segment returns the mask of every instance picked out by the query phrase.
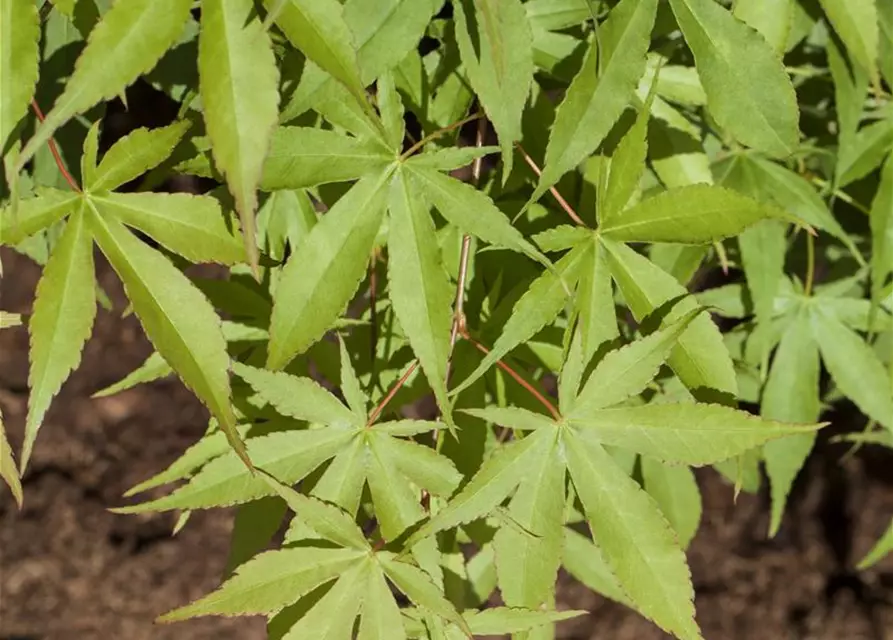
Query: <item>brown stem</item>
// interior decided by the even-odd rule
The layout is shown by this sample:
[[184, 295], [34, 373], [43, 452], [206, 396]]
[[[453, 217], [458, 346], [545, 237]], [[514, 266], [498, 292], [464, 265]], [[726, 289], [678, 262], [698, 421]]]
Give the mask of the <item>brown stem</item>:
[[[74, 179], [65, 166], [53, 137], [48, 138], [48, 145], [56, 164], [65, 180], [75, 192], [82, 192]], [[31, 106], [36, 116], [41, 123], [44, 121], [45, 117], [42, 111], [36, 101], [32, 99]]]
[[[450, 341], [450, 357], [460, 330], [464, 325], [464, 298], [470, 254], [471, 237], [468, 233], [463, 236], [460, 256], [454, 312]], [[475, 185], [479, 184], [483, 157], [476, 157], [472, 167], [472, 178]], [[482, 119], [478, 121], [478, 127], [476, 139], [476, 147], [482, 147], [485, 133], [486, 121]], [[449, 378], [449, 360], [446, 374]]]
[[[583, 220], [578, 215], [570, 204], [565, 200], [553, 185], [549, 190], [563, 209], [576, 224], [583, 226], [587, 226]], [[520, 144], [516, 142], [516, 147], [522, 155], [529, 167], [533, 170], [537, 177], [541, 177], [542, 171], [536, 163], [526, 152]]]
[[369, 415], [367, 422], [367, 427], [371, 427], [381, 414], [384, 409], [390, 401], [405, 384], [418, 366], [419, 362], [415, 359], [409, 367], [383, 399], [373, 410]]
[[[559, 420], [560, 414], [556, 407], [541, 393], [530, 383], [508, 365], [499, 359], [496, 364], [541, 403], [550, 413], [554, 419]], [[489, 353], [489, 349], [474, 339], [464, 330], [462, 336], [476, 347], [480, 351], [485, 355]]]
[[483, 116], [483, 112], [478, 112], [474, 114], [435, 131], [428, 135], [423, 137], [420, 141], [416, 143], [400, 156], [400, 160], [402, 161], [407, 159], [429, 142]]

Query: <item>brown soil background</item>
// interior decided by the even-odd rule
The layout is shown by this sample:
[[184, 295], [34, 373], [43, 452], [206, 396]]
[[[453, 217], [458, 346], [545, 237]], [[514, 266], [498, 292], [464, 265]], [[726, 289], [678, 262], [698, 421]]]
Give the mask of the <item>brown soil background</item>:
[[[25, 483], [25, 510], [18, 512], [5, 488], [0, 494], [0, 640], [183, 639], [263, 639], [263, 619], [207, 619], [167, 626], [153, 624], [154, 617], [217, 586], [227, 555], [232, 512], [224, 510], [196, 514], [180, 534], [170, 537], [174, 515], [120, 516], [106, 510], [121, 503], [122, 491], [166, 466], [203, 433], [207, 419], [201, 405], [174, 379], [142, 386], [112, 397], [93, 400], [88, 396], [137, 367], [150, 351], [134, 318], [120, 318], [125, 298], [112, 271], [99, 259], [100, 281], [116, 302], [117, 313], [101, 311], [80, 367], [58, 396], [42, 429]], [[731, 487], [710, 469], [698, 473], [706, 505], [701, 528], [688, 553], [696, 589], [699, 621], [708, 640], [758, 639], [893, 640], [893, 557], [871, 570], [857, 574], [850, 568], [883, 531], [893, 510], [893, 466], [889, 457], [865, 448], [858, 456], [842, 461], [843, 448], [827, 443], [827, 433], [799, 483], [780, 535], [767, 540], [768, 506], [766, 496], [741, 495], [735, 506]], [[655, 640], [667, 637], [647, 621], [562, 576], [559, 592], [560, 607], [588, 609], [592, 614], [563, 624], [559, 636], [574, 639]], [[20, 446], [27, 401], [27, 334], [23, 328], [0, 331], [0, 402], [16, 451]], [[4, 278], [0, 282], [0, 299], [5, 310], [28, 311], [40, 269], [26, 258], [3, 249]], [[839, 427], [859, 428], [859, 418], [846, 410], [831, 417]]]

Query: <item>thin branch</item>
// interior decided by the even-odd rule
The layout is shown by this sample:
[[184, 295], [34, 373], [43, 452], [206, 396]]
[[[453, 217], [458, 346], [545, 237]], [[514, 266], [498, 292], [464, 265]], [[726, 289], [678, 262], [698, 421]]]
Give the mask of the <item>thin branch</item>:
[[[496, 364], [541, 403], [547, 409], [554, 419], [559, 420], [561, 416], [556, 407], [539, 391], [530, 383], [508, 365], [499, 359]], [[486, 355], [491, 351], [489, 349], [471, 337], [467, 332], [463, 330], [462, 337], [469, 341], [481, 352]]]
[[814, 282], [815, 268], [815, 241], [814, 236], [807, 234], [807, 269], [804, 287], [804, 294], [807, 298], [811, 296]]
[[[553, 185], [549, 190], [555, 198], [561, 207], [576, 224], [583, 226], [587, 226], [583, 220], [578, 215], [573, 208], [563, 197]], [[536, 163], [526, 152], [520, 144], [516, 143], [517, 148], [530, 168], [533, 170], [537, 177], [541, 177], [542, 171]]]
[[428, 143], [439, 137], [457, 129], [466, 124], [482, 117], [484, 114], [480, 111], [474, 114], [435, 131], [421, 139], [400, 156], [400, 160], [404, 161], [426, 145]]
[[[461, 329], [465, 326], [464, 309], [464, 300], [470, 254], [471, 238], [470, 234], [464, 234], [461, 247], [453, 321], [450, 339], [450, 357]], [[479, 156], [474, 161], [472, 168], [472, 178], [475, 185], [479, 183], [481, 174], [483, 157]], [[476, 147], [482, 148], [486, 124], [485, 120], [479, 119], [476, 140]], [[449, 378], [449, 361], [448, 359], [447, 376]]]
[[418, 360], [414, 360], [409, 367], [379, 404], [373, 410], [369, 415], [367, 422], [367, 427], [371, 427], [381, 414], [384, 409], [400, 389], [404, 386], [419, 364]]
[[[77, 183], [65, 166], [53, 137], [48, 138], [48, 145], [56, 164], [65, 180], [75, 192], [82, 192]], [[31, 106], [36, 116], [41, 123], [44, 121], [45, 117], [42, 111], [36, 101], [32, 99]]]

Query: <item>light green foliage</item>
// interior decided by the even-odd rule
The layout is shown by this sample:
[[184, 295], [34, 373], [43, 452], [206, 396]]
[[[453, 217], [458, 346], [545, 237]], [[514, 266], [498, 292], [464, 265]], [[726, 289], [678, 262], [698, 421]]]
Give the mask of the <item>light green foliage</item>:
[[657, 0], [622, 0], [611, 12], [607, 21], [601, 25], [597, 45], [593, 45], [582, 67], [575, 78], [556, 114], [556, 120], [550, 133], [543, 172], [532, 200], [537, 199], [564, 174], [572, 169], [599, 146], [621, 114], [645, 69], [644, 56], [647, 51], [657, 6]]
[[53, 134], [56, 130], [72, 117], [85, 111], [100, 101], [112, 98], [121, 93], [141, 75], [151, 70], [179, 35], [189, 15], [192, 0], [116, 0], [89, 34], [86, 47], [78, 59], [75, 69], [60, 95], [33, 137], [28, 141], [17, 161], [17, 166], [21, 168]]
[[31, 367], [29, 373], [30, 396], [25, 438], [21, 459], [22, 471], [27, 466], [35, 439], [51, 400], [73, 369], [78, 366], [84, 345], [91, 333], [96, 312], [93, 259], [93, 237], [83, 208], [70, 217], [63, 234], [48, 261], [37, 289], [33, 315], [29, 324]]
[[739, 142], [774, 156], [788, 156], [796, 149], [799, 139], [798, 123], [799, 113], [793, 88], [779, 57], [761, 36], [736, 19], [724, 8], [712, 0], [671, 0], [670, 4], [686, 40], [694, 55], [699, 76], [706, 92], [708, 109], [719, 124]]
[[[551, 640], [566, 634], [559, 574], [632, 609], [680, 640], [700, 640], [685, 549], [697, 541], [703, 506], [694, 467], [712, 465], [739, 491], [759, 491], [763, 464], [770, 483], [770, 535], [787, 523], [784, 510], [825, 419], [847, 416], [832, 440], [893, 450], [893, 101], [893, 3], [870, 0], [610, 0], [79, 0], [0, 0], [0, 245], [30, 258], [43, 269], [32, 305], [0, 309], [0, 329], [30, 333], [29, 395], [21, 453], [10, 448], [22, 426], [0, 424], [0, 474], [20, 507], [29, 484], [20, 481], [52, 402], [80, 359], [99, 304], [110, 314], [134, 314], [155, 351], [135, 370], [95, 394], [99, 398], [176, 374], [211, 411], [207, 431], [171, 463], [130, 488], [118, 515], [179, 511], [175, 534], [197, 509], [236, 507], [230, 552], [220, 588], [161, 617], [166, 623], [204, 615], [265, 615], [270, 639], [449, 640], [510, 634], [517, 640]], [[93, 263], [97, 248], [120, 278], [129, 303], [122, 313], [99, 286]], [[890, 528], [857, 564], [868, 569], [893, 548]], [[141, 80], [162, 92], [171, 109], [158, 107], [129, 86]], [[131, 133], [118, 138], [120, 114]]]
[[198, 54], [199, 90], [204, 105], [204, 118], [216, 166], [226, 178], [242, 223], [247, 255], [253, 270], [257, 270], [258, 254], [255, 229], [256, 192], [273, 128], [277, 121], [279, 94], [277, 89], [279, 74], [269, 38], [256, 15], [252, 0], [202, 0], [202, 15]]
[[10, 136], [18, 123], [25, 115], [38, 78], [38, 44], [40, 36], [38, 9], [31, 0], [1, 0], [0, 5], [0, 42], [4, 43], [0, 51], [0, 152], [5, 155]]
[[507, 180], [513, 165], [514, 143], [521, 138], [521, 116], [529, 95], [534, 72], [531, 29], [528, 23], [524, 5], [518, 0], [459, 0], [454, 5], [456, 28], [456, 40], [469, 81], [498, 134], [504, 162], [503, 181]]

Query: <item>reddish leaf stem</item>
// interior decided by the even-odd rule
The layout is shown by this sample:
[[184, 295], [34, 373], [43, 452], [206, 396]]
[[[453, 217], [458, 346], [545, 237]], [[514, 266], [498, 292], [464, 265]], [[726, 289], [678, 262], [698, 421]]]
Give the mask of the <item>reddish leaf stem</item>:
[[[570, 205], [563, 197], [553, 185], [549, 190], [555, 198], [559, 204], [574, 222], [582, 226], [587, 226]], [[526, 152], [520, 144], [516, 143], [517, 148], [530, 168], [533, 170], [537, 177], [541, 177], [542, 171], [536, 163]]]
[[384, 409], [391, 400], [396, 394], [406, 383], [418, 366], [419, 362], [415, 359], [406, 371], [395, 384], [383, 399], [373, 410], [369, 415], [367, 422], [367, 427], [371, 427], [381, 414]]
[[[507, 364], [499, 359], [496, 364], [534, 397], [549, 411], [553, 418], [557, 420], [561, 417], [559, 412], [555, 406], [540, 392]], [[462, 336], [476, 347], [480, 351], [485, 355], [489, 353], [489, 349], [474, 339], [464, 330]]]
[[[65, 166], [57, 147], [54, 138], [50, 137], [48, 141], [48, 145], [56, 164], [65, 180], [75, 192], [82, 192], [74, 179]], [[41, 123], [45, 120], [45, 116], [36, 101], [32, 99], [31, 106], [36, 116]]]

